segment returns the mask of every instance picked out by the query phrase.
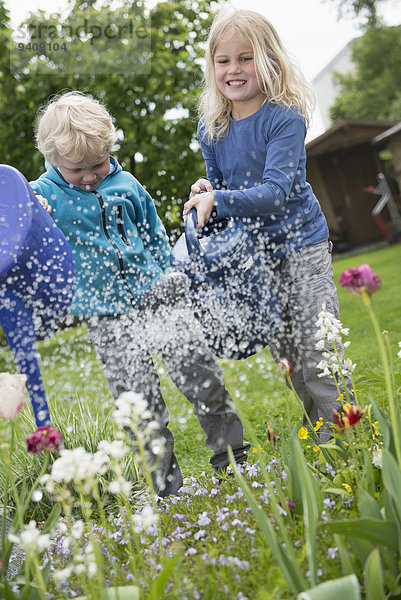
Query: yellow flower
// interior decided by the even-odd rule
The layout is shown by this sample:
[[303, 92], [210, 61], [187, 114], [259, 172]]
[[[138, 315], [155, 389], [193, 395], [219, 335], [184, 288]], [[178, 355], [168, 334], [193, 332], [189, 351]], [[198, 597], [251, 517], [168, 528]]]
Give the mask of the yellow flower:
[[307, 428], [303, 426], [303, 427], [300, 428], [298, 432], [298, 437], [301, 439], [305, 439], [309, 437], [309, 434]]
[[374, 496], [376, 499], [379, 498], [380, 494], [379, 492], [375, 492], [374, 495]]
[[321, 417], [318, 422], [317, 420], [315, 427], [314, 428], [315, 431], [318, 431], [321, 427], [323, 424], [323, 420]]
[[315, 453], [319, 453], [320, 450], [318, 446], [316, 445], [314, 445], [313, 450]]
[[352, 493], [353, 489], [352, 491], [351, 485], [350, 487], [347, 483], [342, 483], [342, 485], [345, 489], [347, 492]]
[[339, 397], [338, 397], [336, 401], [342, 401], [344, 397], [344, 395], [342, 392]]
[[373, 425], [375, 429], [376, 433], [379, 433], [380, 429], [380, 426], [378, 421], [375, 421], [373, 424]]

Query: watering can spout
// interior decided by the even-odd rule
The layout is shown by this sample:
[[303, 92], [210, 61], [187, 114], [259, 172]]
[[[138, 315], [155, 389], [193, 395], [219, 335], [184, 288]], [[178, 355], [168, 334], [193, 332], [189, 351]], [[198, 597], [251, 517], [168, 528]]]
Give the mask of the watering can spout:
[[50, 417], [35, 347], [36, 338], [50, 335], [65, 315], [71, 302], [74, 289], [75, 271], [71, 250], [63, 234], [46, 211], [40, 204], [24, 176], [12, 166], [0, 165], [0, 324], [6, 336], [15, 360], [20, 371], [27, 376], [26, 386], [31, 400], [37, 425], [50, 425]]

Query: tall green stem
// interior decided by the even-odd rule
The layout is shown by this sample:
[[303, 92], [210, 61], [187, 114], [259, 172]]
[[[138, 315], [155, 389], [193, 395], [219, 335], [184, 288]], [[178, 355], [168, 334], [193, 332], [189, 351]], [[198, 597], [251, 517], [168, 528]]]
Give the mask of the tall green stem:
[[390, 370], [385, 346], [379, 324], [374, 311], [369, 293], [364, 289], [362, 289], [361, 293], [363, 301], [366, 307], [377, 337], [379, 348], [383, 363], [385, 380], [392, 424], [393, 428], [394, 439], [397, 459], [399, 467], [401, 468], [401, 447], [400, 442], [401, 438], [400, 434], [398, 414], [396, 408], [393, 393], [393, 389]]

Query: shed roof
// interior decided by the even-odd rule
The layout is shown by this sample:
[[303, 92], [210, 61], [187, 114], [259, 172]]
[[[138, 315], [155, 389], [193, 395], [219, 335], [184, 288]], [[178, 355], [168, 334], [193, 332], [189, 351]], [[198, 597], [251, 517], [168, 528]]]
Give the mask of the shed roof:
[[382, 133], [376, 136], [372, 141], [373, 144], [376, 144], [386, 140], [396, 134], [400, 132], [401, 132], [401, 121], [400, 121]]
[[348, 119], [341, 119], [335, 123], [327, 130], [322, 134], [309, 142], [306, 147], [308, 157], [318, 156], [339, 150], [352, 147], [366, 142], [370, 142], [380, 134], [381, 134], [398, 123], [396, 121], [392, 121]]

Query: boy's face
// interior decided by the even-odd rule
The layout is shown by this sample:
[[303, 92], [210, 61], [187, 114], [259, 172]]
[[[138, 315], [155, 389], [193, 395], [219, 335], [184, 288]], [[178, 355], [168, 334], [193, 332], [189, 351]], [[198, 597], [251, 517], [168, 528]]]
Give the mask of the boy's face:
[[110, 167], [110, 157], [107, 155], [94, 162], [91, 160], [84, 160], [80, 162], [71, 162], [64, 158], [59, 159], [57, 167], [67, 182], [86, 191], [94, 191], [105, 178], [108, 175]]

